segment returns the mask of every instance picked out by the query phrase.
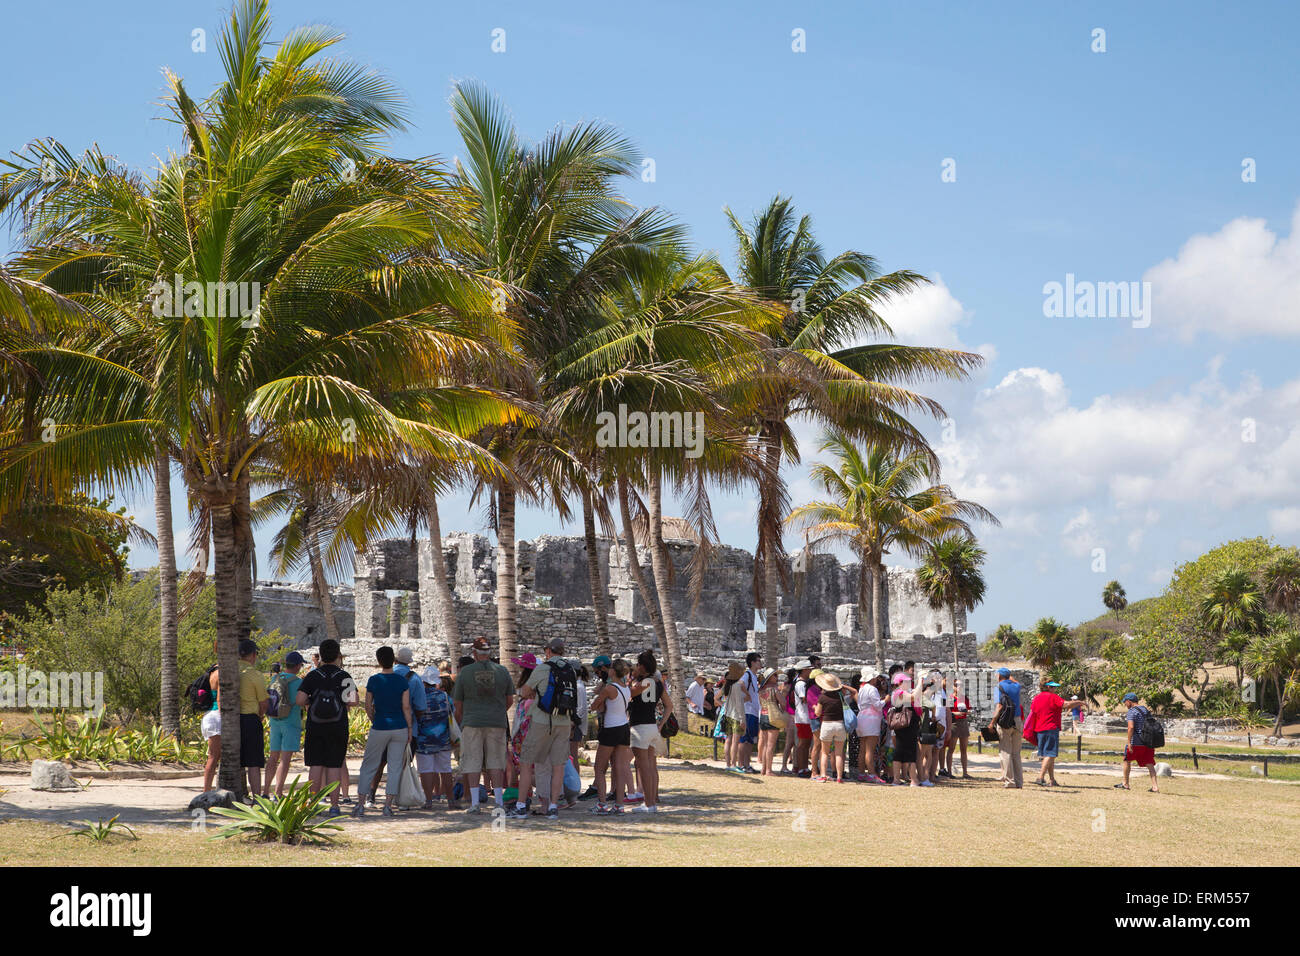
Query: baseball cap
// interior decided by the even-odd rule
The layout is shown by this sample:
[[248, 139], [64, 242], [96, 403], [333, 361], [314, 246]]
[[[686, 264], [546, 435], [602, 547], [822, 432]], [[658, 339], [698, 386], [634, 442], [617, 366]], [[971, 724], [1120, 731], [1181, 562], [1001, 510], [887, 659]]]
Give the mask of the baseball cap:
[[1135, 702], [1138, 700], [1138, 696], [1134, 693], [1130, 692], [1123, 695], [1122, 702], [1126, 702], [1131, 701]]
[[1045, 686], [1052, 687], [1059, 687], [1062, 685], [1058, 682], [1054, 681], [1048, 681]]
[[414, 658], [413, 650], [408, 646], [404, 646], [397, 650], [395, 657], [398, 662], [409, 665], [413, 662]]
[[607, 655], [602, 654], [597, 656], [593, 661], [592, 666], [595, 667], [607, 667], [612, 666], [612, 659]]
[[562, 638], [556, 637], [547, 642], [546, 647], [548, 649], [554, 653], [562, 653], [565, 649], [565, 644]]
[[304, 664], [305, 660], [299, 652], [295, 651], [291, 651], [285, 658], [285, 662], [286, 666], [294, 666]]
[[1010, 677], [1011, 673], [1009, 669], [1004, 667], [998, 669], [997, 674], [1001, 677]]
[[441, 682], [442, 674], [437, 666], [432, 664], [425, 667], [421, 676], [422, 682], [430, 684], [437, 684]]
[[487, 640], [481, 636], [472, 640], [471, 647], [473, 651], [481, 653], [487, 653], [491, 650]]

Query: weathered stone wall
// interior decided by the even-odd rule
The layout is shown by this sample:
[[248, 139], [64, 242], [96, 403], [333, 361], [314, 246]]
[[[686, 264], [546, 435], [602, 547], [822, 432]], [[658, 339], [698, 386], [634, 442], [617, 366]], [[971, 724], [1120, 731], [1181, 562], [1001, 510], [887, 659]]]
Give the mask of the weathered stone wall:
[[[288, 640], [285, 645], [296, 647], [316, 646], [325, 636], [324, 619], [310, 583], [291, 583], [270, 581], [257, 583], [252, 599], [252, 609], [255, 626], [267, 632], [278, 629]], [[352, 590], [345, 587], [335, 587], [330, 589], [333, 614], [342, 641], [352, 641], [354, 634], [354, 611]]]

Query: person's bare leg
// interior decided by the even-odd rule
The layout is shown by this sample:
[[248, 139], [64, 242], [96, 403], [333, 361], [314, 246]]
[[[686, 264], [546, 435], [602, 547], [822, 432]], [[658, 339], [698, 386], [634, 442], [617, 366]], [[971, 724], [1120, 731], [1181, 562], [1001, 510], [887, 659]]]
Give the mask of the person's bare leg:
[[1156, 770], [1154, 764], [1153, 764], [1147, 768], [1149, 771], [1151, 782], [1151, 788], [1152, 792], [1159, 792], [1159, 787], [1158, 787]]
[[549, 806], [558, 806], [563, 792], [563, 781], [565, 764], [552, 765], [551, 783], [550, 788]]
[[1125, 789], [1128, 789], [1130, 784], [1129, 777], [1130, 777], [1131, 761], [1126, 760], [1123, 764], [1123, 785]]
[[219, 763], [221, 743], [220, 735], [208, 738], [208, 753], [205, 765], [204, 776], [204, 792], [210, 791]]

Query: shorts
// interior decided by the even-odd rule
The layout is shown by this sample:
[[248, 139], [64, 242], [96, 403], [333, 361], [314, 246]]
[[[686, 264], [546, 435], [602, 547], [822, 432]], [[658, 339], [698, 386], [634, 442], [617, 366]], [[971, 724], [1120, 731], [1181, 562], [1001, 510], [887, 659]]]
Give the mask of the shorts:
[[1139, 745], [1134, 745], [1126, 747], [1124, 758], [1126, 762], [1136, 762], [1139, 767], [1147, 767], [1155, 765], [1155, 753], [1153, 748]]
[[881, 731], [881, 726], [882, 722], [881, 717], [875, 716], [863, 717], [860, 713], [855, 731], [858, 737], [878, 737]]
[[745, 725], [740, 718], [723, 717], [723, 730], [725, 735], [730, 736], [736, 735], [744, 737], [746, 732]]
[[290, 718], [281, 719], [277, 718], [269, 720], [269, 751], [274, 752], [296, 752], [301, 749], [302, 735], [302, 726], [301, 721]]
[[846, 743], [848, 739], [848, 733], [843, 721], [823, 721], [819, 731], [820, 739], [826, 743]]
[[452, 773], [451, 750], [428, 754], [416, 753], [417, 772], [421, 774], [430, 773], [448, 774]]
[[461, 729], [459, 769], [461, 773], [473, 775], [486, 771], [504, 771], [506, 767], [506, 727], [472, 727], [468, 726]]
[[1037, 756], [1042, 757], [1058, 757], [1059, 743], [1060, 729], [1046, 729], [1037, 732]]
[[970, 731], [970, 718], [965, 718], [958, 720], [953, 720], [950, 729], [949, 745], [958, 739], [969, 739]]
[[811, 740], [812, 736], [811, 727], [808, 723], [796, 723], [796, 735], [798, 740]]
[[562, 765], [569, 759], [569, 739], [571, 732], [570, 724], [566, 723], [556, 727], [541, 724], [534, 718], [528, 729], [521, 748], [520, 757], [521, 764], [545, 765], [553, 767]]
[[810, 723], [809, 725], [812, 732], [817, 732], [821, 725], [821, 720], [817, 718], [810, 718]]
[[614, 727], [602, 727], [597, 736], [599, 746], [609, 747], [630, 746], [631, 737], [629, 723]]
[[664, 741], [659, 732], [658, 724], [653, 723], [631, 725], [631, 745], [634, 750], [653, 749], [657, 752], [664, 750]]
[[265, 764], [265, 757], [262, 718], [257, 714], [246, 714], [240, 713], [240, 768], [262, 768]]
[[201, 731], [202, 735], [205, 740], [221, 735], [221, 716], [219, 710], [210, 710], [204, 714], [201, 723]]
[[305, 729], [303, 755], [304, 764], [309, 767], [319, 767], [337, 769], [344, 767], [348, 742], [348, 725], [346, 721], [340, 720], [326, 724], [308, 722]]
[[745, 729], [741, 741], [742, 744], [756, 744], [758, 739], [759, 727], [759, 719], [758, 715], [754, 715], [746, 714], [745, 721]]

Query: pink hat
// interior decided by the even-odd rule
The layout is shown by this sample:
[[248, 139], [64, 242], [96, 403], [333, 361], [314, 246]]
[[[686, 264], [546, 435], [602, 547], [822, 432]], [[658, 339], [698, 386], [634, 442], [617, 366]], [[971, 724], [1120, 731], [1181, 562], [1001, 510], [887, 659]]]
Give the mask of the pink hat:
[[897, 672], [893, 679], [893, 684], [898, 685], [906, 682], [910, 682], [910, 679], [906, 672]]
[[511, 658], [512, 662], [524, 668], [535, 669], [537, 665], [537, 660], [534, 654], [530, 653], [525, 653], [517, 657]]

